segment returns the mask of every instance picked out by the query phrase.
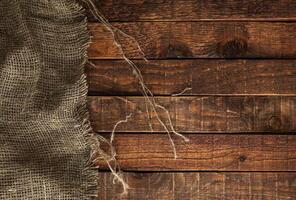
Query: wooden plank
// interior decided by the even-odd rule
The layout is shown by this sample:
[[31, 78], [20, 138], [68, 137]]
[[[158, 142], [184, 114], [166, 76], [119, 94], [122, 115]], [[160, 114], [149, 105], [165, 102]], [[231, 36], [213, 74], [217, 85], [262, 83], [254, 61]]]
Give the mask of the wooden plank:
[[[151, 1], [135, 0], [95, 0], [97, 6], [110, 21], [155, 21], [159, 20], [180, 21], [214, 20], [262, 20], [266, 21], [283, 20], [296, 20], [296, 2], [293, 0], [266, 0], [262, 1], [254, 0], [239, 0], [241, 1], [233, 0], [224, 1], [210, 0], [205, 1], [203, 0], [155, 0]], [[91, 16], [89, 20], [94, 20]]]
[[[293, 135], [228, 135], [220, 135], [210, 134], [212, 135], [190, 134], [185, 135], [190, 139], [190, 142], [185, 142], [174, 134], [173, 138], [177, 151], [178, 159], [174, 159], [171, 143], [167, 135], [163, 134], [116, 134], [114, 144], [117, 151], [117, 160], [123, 170], [129, 170], [159, 171], [172, 170], [196, 170], [219, 171], [296, 171], [296, 137]], [[104, 161], [98, 161], [96, 164], [102, 169], [108, 169]]]
[[[148, 59], [185, 58], [296, 58], [296, 23], [248, 22], [132, 22], [130, 23], [114, 23], [115, 26], [132, 36], [139, 42]], [[92, 42], [90, 46], [88, 54], [90, 59], [113, 59], [122, 57], [117, 47], [114, 43], [112, 36], [100, 23], [90, 23], [89, 28], [92, 36]], [[128, 57], [133, 58], [142, 58], [134, 42], [129, 38], [121, 36], [119, 39]]]
[[253, 199], [274, 200], [279, 199], [281, 200], [296, 199], [296, 173], [264, 173], [260, 172], [252, 173], [222, 172], [224, 173], [199, 172], [161, 173], [157, 172], [151, 173], [125, 173], [123, 174], [127, 182], [131, 188], [127, 196], [121, 196], [122, 188], [119, 183], [115, 184], [113, 182], [113, 176], [107, 172], [100, 172], [98, 178], [100, 184], [98, 188], [98, 200], [122, 199], [135, 200], [167, 199], [186, 200], [204, 200], [235, 199], [246, 200]]
[[[179, 93], [188, 88], [192, 88], [184, 94], [191, 95], [209, 95], [213, 94], [234, 95], [240, 94], [257, 95], [296, 95], [296, 60], [208, 60], [199, 59], [195, 60], [152, 60], [148, 62], [142, 61], [135, 61], [142, 73], [145, 83], [155, 95], [170, 95]], [[124, 95], [141, 95], [138, 79], [134, 75], [129, 65], [124, 61], [96, 60], [92, 60], [93, 65], [87, 67], [87, 75], [90, 94]]]
[[[171, 116], [172, 122], [177, 131], [184, 132], [204, 133], [205, 132], [216, 132], [220, 133], [229, 132], [284, 132], [288, 133], [296, 130], [296, 97], [264, 96], [188, 96], [184, 97], [155, 97], [157, 102], [167, 108]], [[120, 124], [116, 130], [119, 132], [150, 132], [151, 130], [148, 125], [147, 115], [144, 97], [120, 97], [102, 96], [98, 97], [94, 96], [88, 98], [88, 107], [90, 111], [90, 118], [94, 130], [98, 132], [111, 132], [114, 126], [119, 120], [123, 120], [128, 115], [132, 112], [132, 116], [127, 123]], [[151, 122], [154, 131], [161, 132], [165, 132], [163, 128], [156, 119], [153, 113]], [[160, 117], [168, 124], [165, 119], [166, 113], [159, 110]]]

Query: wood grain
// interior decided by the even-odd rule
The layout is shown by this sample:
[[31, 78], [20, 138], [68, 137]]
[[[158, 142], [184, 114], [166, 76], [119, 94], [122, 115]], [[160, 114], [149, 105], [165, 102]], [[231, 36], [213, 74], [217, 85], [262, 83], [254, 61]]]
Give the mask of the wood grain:
[[[142, 48], [148, 59], [186, 58], [296, 58], [296, 23], [291, 23], [251, 22], [133, 22], [129, 23], [114, 23], [114, 26], [122, 30], [136, 39]], [[101, 24], [95, 23], [90, 23], [89, 27], [92, 37], [92, 42], [90, 46], [88, 54], [90, 59], [117, 59], [122, 57], [116, 46], [110, 33]], [[134, 42], [129, 38], [120, 35], [118, 39], [120, 41], [127, 56], [131, 58], [142, 58]]]
[[[167, 135], [163, 134], [117, 134], [115, 137], [115, 147], [117, 151], [117, 160], [123, 170], [129, 170], [159, 171], [172, 170], [196, 170], [219, 171], [296, 171], [296, 137], [285, 135], [215, 135], [188, 134], [186, 135], [190, 140], [190, 142], [185, 142], [179, 137], [173, 136], [177, 151], [178, 159], [174, 159], [172, 147]], [[103, 170], [108, 168], [103, 160], [96, 163]]]
[[[176, 129], [181, 132], [192, 132], [196, 133], [213, 132], [223, 133], [240, 132], [275, 132], [279, 133], [284, 132], [289, 133], [296, 130], [296, 97], [268, 96], [270, 97], [260, 96], [253, 97], [249, 96], [225, 96], [190, 96], [188, 97], [156, 97], [156, 101], [168, 109], [171, 116], [172, 122]], [[116, 97], [104, 96], [98, 97], [94, 96], [88, 98], [88, 107], [90, 111], [90, 117], [92, 124], [94, 130], [98, 132], [111, 132], [114, 126], [119, 120], [123, 120], [128, 114], [133, 113], [128, 123], [121, 124], [115, 129], [119, 132], [141, 132], [146, 133], [151, 131], [148, 125], [145, 101], [143, 97]], [[154, 131], [161, 132], [165, 132], [163, 128], [156, 119], [155, 115], [152, 115], [151, 123]], [[167, 119], [165, 121], [166, 113], [159, 110], [160, 117], [168, 124]]]
[[160, 200], [168, 200], [172, 199], [179, 200], [213, 200], [236, 199], [247, 200], [251, 199], [274, 200], [279, 199], [281, 200], [296, 199], [296, 173], [264, 173], [260, 172], [250, 173], [225, 172], [221, 173], [197, 172], [179, 173], [160, 173], [156, 172], [152, 173], [123, 173], [126, 180], [131, 187], [127, 196], [120, 196], [122, 189], [120, 184], [113, 184], [113, 176], [107, 172], [101, 172], [99, 175], [99, 180], [98, 193], [100, 197], [98, 200], [122, 199], [135, 200], [149, 200], [153, 199]]
[[[296, 95], [296, 60], [208, 60], [198, 59], [196, 60], [152, 60], [148, 62], [142, 61], [135, 61], [143, 75], [145, 83], [155, 95], [170, 95], [180, 93], [186, 88], [191, 88], [191, 90], [187, 90], [186, 95], [210, 95], [214, 94], [233, 95], [241, 94], [256, 95]], [[130, 67], [125, 61], [93, 60], [93, 65], [87, 67], [87, 75], [90, 94], [120, 95], [141, 95], [138, 79], [134, 75]]]
[[[112, 95], [88, 97], [88, 106], [91, 122], [94, 130], [108, 139], [115, 123], [132, 113], [131, 119], [117, 127], [114, 144], [117, 151], [117, 160], [124, 171], [124, 178], [132, 188], [126, 196], [120, 196], [122, 189], [120, 184], [113, 184], [113, 176], [108, 172], [99, 172], [98, 199], [107, 200], [112, 199], [141, 200], [152, 199], [161, 200], [174, 199], [178, 200], [239, 199], [260, 199], [277, 200], [296, 199], [296, 138], [293, 134], [296, 130], [296, 45], [296, 0], [229, 0], [225, 1], [215, 0], [94, 0], [97, 6], [113, 25], [136, 39], [150, 62], [141, 61], [142, 57], [133, 41], [121, 35], [118, 38], [127, 56], [135, 61], [143, 74], [145, 82], [155, 95], [164, 95], [156, 98], [159, 103], [168, 109], [175, 129], [183, 133], [191, 140], [187, 144], [180, 138], [173, 135], [179, 159], [174, 160], [171, 144], [167, 135], [156, 119], [155, 113], [151, 120], [153, 134], [148, 125], [144, 98], [141, 97], [137, 80], [126, 63], [121, 60], [122, 56], [115, 45], [110, 33], [89, 14], [89, 27], [92, 37], [88, 55], [94, 65], [88, 66], [87, 71], [90, 95]], [[101, 170], [109, 170], [101, 159], [95, 163]], [[175, 97], [170, 96], [181, 92], [186, 88], [191, 88], [182, 96]], [[160, 116], [168, 124], [164, 113], [160, 111]], [[107, 150], [109, 146], [102, 143], [102, 147]]]
[[[266, 21], [283, 20], [296, 20], [296, 2], [292, 0], [266, 0], [262, 1], [254, 0], [239, 0], [241, 1], [233, 0], [224, 1], [210, 0], [205, 1], [203, 0], [126, 0], [95, 0], [97, 6], [110, 21], [155, 21], [159, 20], [180, 21], [216, 20], [262, 20]], [[91, 16], [89, 20], [94, 20]]]

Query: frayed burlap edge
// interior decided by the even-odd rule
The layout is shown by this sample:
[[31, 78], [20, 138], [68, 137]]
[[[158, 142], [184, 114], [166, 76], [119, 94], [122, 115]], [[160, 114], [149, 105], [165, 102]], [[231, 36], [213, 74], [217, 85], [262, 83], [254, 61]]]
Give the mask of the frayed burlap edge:
[[86, 11], [83, 6], [79, 2], [78, 0], [72, 2], [73, 6], [79, 7], [79, 14], [83, 15], [84, 19], [80, 25], [84, 30], [80, 37], [84, 37], [82, 41], [87, 41], [81, 47], [81, 51], [84, 57], [84, 59], [80, 66], [80, 73], [81, 75], [79, 88], [80, 90], [80, 96], [78, 102], [80, 102], [80, 105], [78, 105], [76, 118], [77, 122], [77, 127], [80, 127], [81, 130], [85, 139], [85, 144], [89, 149], [89, 151], [85, 158], [84, 157], [85, 166], [83, 174], [87, 179], [87, 181], [83, 187], [86, 192], [85, 197], [85, 199], [94, 199], [98, 197], [97, 191], [98, 183], [98, 172], [91, 164], [91, 158], [95, 151], [96, 153], [96, 137], [90, 123], [89, 117], [89, 113], [87, 107], [87, 99], [88, 87], [85, 72], [85, 66], [88, 60], [87, 50], [90, 45], [90, 34], [87, 28], [87, 22]]

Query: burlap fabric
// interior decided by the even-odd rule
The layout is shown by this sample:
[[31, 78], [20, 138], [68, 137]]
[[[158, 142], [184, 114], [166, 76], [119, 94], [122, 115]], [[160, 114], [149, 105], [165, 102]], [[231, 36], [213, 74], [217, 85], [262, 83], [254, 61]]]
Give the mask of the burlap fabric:
[[85, 105], [87, 89], [83, 72], [83, 67], [86, 61], [86, 50], [89, 38], [86, 26], [86, 19], [82, 7], [74, 0], [0, 0], [0, 147], [0, 200], [29, 200], [33, 199], [62, 200], [80, 200], [89, 199], [95, 192], [90, 190], [94, 172], [84, 168], [90, 152], [90, 148], [86, 141], [89, 128], [89, 124]]

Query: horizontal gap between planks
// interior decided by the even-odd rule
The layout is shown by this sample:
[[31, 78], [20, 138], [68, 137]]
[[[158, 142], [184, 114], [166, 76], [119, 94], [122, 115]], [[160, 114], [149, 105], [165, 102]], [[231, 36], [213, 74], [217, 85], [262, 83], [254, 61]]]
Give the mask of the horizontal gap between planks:
[[[123, 21], [125, 20], [118, 21], [120, 20], [109, 20], [110, 23], [124, 23], [143, 22], [184, 22], [182, 23], [187, 22], [264, 22], [277, 23], [275, 22], [284, 23], [292, 23], [296, 22], [296, 17], [295, 19], [291, 19], [287, 18], [288, 19], [283, 18], [275, 19], [264, 19], [266, 18], [259, 19], [261, 18], [255, 19], [249, 19], [245, 18], [247, 19], [209, 19], [191, 20], [129, 20]], [[100, 21], [94, 20], [89, 20], [89, 23], [95, 23]]]
[[[296, 20], [288, 21], [283, 20], [273, 21], [267, 21], [261, 20], [263, 21], [257, 20], [254, 21], [250, 20], [212, 20], [203, 20], [189, 21], [183, 20], [185, 21], [174, 21], [164, 20], [152, 21], [149, 20], [145, 21], [108, 21], [112, 24], [123, 24], [134, 23], [132, 24], [139, 23], [146, 23], [144, 22], [153, 23], [198, 23], [209, 22], [220, 23], [227, 22], [225, 23], [238, 22], [250, 22], [255, 24], [258, 23], [258, 24], [263, 23], [273, 24], [277, 23], [282, 24], [291, 24], [296, 23]], [[101, 22], [97, 21], [89, 21], [88, 24], [90, 25], [101, 24]]]
[[[292, 131], [290, 132], [262, 132], [258, 131], [254, 132], [239, 132], [235, 131], [231, 132], [226, 132], [210, 131], [206, 132], [206, 131], [197, 132], [199, 131], [193, 132], [182, 132], [178, 131], [178, 133], [185, 135], [187, 134], [190, 135], [198, 135], [203, 136], [210, 135], [214, 135], [218, 137], [221, 137], [229, 135], [238, 137], [241, 135], [258, 136], [277, 136], [275, 135], [282, 136], [287, 136], [292, 137], [290, 136], [296, 137], [296, 135], [292, 135], [296, 133]], [[147, 132], [131, 131], [125, 132], [121, 131], [117, 131], [113, 134], [117, 134], [136, 135], [134, 134], [145, 135], [145, 134], [153, 135], [168, 134], [165, 132], [156, 132], [158, 131], [152, 132]], [[112, 133], [110, 132], [103, 131], [101, 132], [95, 131], [96, 134], [106, 136], [108, 136]]]
[[[180, 61], [180, 60], [184, 61], [189, 60], [187, 61], [194, 60], [234, 60], [240, 61], [247, 60], [281, 60], [279, 61], [286, 60], [296, 60], [296, 58], [280, 58], [274, 57], [266, 58], [258, 57], [248, 58], [243, 57], [239, 58], [240, 57], [230, 58], [226, 58], [228, 57], [222, 58], [215, 58], [203, 57], [205, 58], [197, 57], [191, 57], [193, 58], [187, 57], [183, 57], [185, 58], [147, 58], [147, 60], [148, 64], [150, 60], [153, 61], [168, 61], [166, 60], [173, 61]], [[88, 61], [91, 62], [92, 60], [95, 61], [99, 60], [102, 61], [125, 61], [125, 59], [116, 57], [112, 58], [98, 58], [100, 59], [93, 58], [89, 58]], [[138, 58], [130, 58], [131, 61], [145, 61], [144, 59]]]
[[[143, 170], [145, 171], [137, 170], [122, 170], [122, 172], [140, 173], [146, 174], [161, 173], [219, 173], [217, 174], [222, 173], [259, 173], [287, 173], [296, 174], [296, 171], [226, 171], [208, 170], [187, 170], [183, 171], [179, 170], [170, 170], [160, 171], [162, 170], [149, 171]], [[98, 169], [98, 172], [101, 173], [107, 172], [111, 172], [110, 170], [102, 169]]]
[[[182, 97], [223, 97], [254, 97], [252, 96], [257, 97], [296, 97], [296, 94], [190, 94], [186, 95], [158, 95], [152, 96], [156, 98], [159, 97], [175, 97], [173, 98]], [[105, 93], [93, 92], [89, 92], [88, 95], [90, 97], [143, 97], [143, 95], [138, 95], [122, 94], [118, 94], [114, 95]]]
[[[218, 58], [200, 57], [187, 57], [185, 58], [145, 58], [149, 61], [147, 62], [148, 64], [150, 60], [153, 61], [164, 61], [168, 60], [172, 61], [174, 60], [178, 61], [193, 60], [296, 60], [296, 57], [283, 58], [275, 57], [254, 57], [252, 58], [244, 57], [226, 58], [228, 57], [222, 58]], [[125, 61], [123, 60], [125, 59], [116, 57], [106, 58], [94, 58], [93, 57], [89, 58], [90, 63], [93, 59], [93, 61], [99, 60], [104, 61]], [[136, 58], [130, 58], [131, 61], [139, 61], [143, 60], [144, 62], [144, 59]]]

